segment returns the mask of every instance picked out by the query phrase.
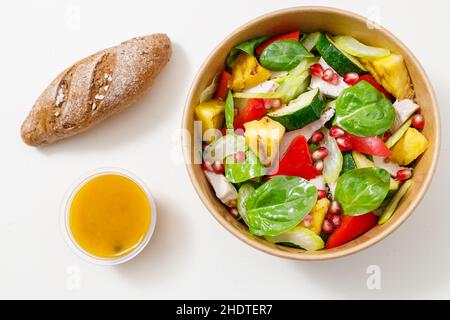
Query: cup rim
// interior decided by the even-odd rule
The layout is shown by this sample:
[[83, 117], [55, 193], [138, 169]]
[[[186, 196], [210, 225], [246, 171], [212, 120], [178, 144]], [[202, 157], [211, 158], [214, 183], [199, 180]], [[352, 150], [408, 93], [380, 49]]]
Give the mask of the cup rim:
[[[157, 218], [157, 209], [152, 194], [142, 179], [130, 171], [116, 167], [101, 167], [87, 172], [78, 178], [69, 188], [64, 197], [61, 209], [60, 225], [65, 241], [70, 248], [77, 256], [86, 261], [97, 265], [108, 266], [112, 266], [125, 263], [136, 257], [147, 245], [153, 235], [156, 226]], [[97, 177], [109, 174], [119, 175], [131, 180], [138, 185], [145, 194], [151, 209], [151, 222], [144, 239], [130, 252], [122, 256], [115, 258], [103, 258], [94, 256], [85, 250], [77, 243], [72, 234], [69, 223], [70, 209], [73, 199], [79, 190], [87, 183]]]
[[[414, 54], [404, 43], [388, 30], [382, 26], [379, 27], [385, 36], [393, 40], [403, 52], [407, 53], [416, 67], [429, 93], [433, 111], [436, 115], [437, 119], [435, 126], [435, 148], [427, 177], [423, 182], [423, 186], [419, 193], [415, 196], [400, 218], [376, 235], [351, 247], [320, 251], [319, 253], [301, 252], [295, 253], [272, 248], [265, 244], [243, 234], [229, 223], [226, 218], [221, 215], [207, 199], [206, 193], [201, 187], [195, 173], [195, 165], [190, 163], [191, 152], [186, 144], [183, 144], [183, 151], [187, 172], [194, 189], [202, 202], [209, 212], [226, 230], [251, 247], [265, 253], [285, 259], [307, 261], [319, 261], [330, 260], [349, 256], [369, 248], [382, 241], [396, 230], [408, 219], [419, 204], [427, 191], [436, 172], [441, 146], [441, 119], [435, 92], [430, 80], [423, 67]], [[184, 130], [190, 127], [191, 100], [209, 62], [219, 50], [245, 29], [257, 23], [276, 16], [281, 17], [285, 14], [293, 12], [317, 12], [343, 15], [350, 19], [364, 21], [368, 19], [353, 12], [332, 7], [322, 6], [297, 6], [265, 13], [237, 27], [222, 40], [210, 53], [205, 59], [192, 82], [186, 101], [181, 126]]]

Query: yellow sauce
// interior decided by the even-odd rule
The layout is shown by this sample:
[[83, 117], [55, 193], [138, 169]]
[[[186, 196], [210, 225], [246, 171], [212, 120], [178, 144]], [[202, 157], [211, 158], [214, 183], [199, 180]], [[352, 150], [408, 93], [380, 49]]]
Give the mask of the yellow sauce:
[[69, 226], [73, 237], [80, 247], [88, 253], [99, 258], [115, 258], [123, 256], [133, 251], [145, 238], [149, 230], [151, 219], [151, 208], [148, 198], [140, 186], [130, 179], [118, 174], [104, 174], [94, 178], [82, 186], [74, 197], [70, 206], [69, 219]]

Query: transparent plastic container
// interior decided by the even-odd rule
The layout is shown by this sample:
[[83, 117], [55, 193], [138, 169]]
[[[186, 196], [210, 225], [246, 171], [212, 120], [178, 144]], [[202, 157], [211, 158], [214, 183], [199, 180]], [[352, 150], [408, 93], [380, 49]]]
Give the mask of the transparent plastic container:
[[[127, 262], [137, 256], [146, 246], [149, 242], [154, 232], [157, 219], [157, 212], [154, 200], [148, 188], [142, 180], [132, 173], [123, 169], [106, 167], [93, 170], [84, 175], [73, 184], [65, 196], [61, 212], [61, 227], [65, 240], [74, 253], [84, 260], [98, 265], [111, 266], [121, 264]], [[70, 228], [69, 221], [70, 210], [74, 197], [83, 186], [95, 177], [110, 174], [120, 175], [136, 183], [145, 193], [149, 202], [151, 209], [151, 222], [145, 238], [141, 242], [134, 250], [122, 256], [115, 258], [103, 258], [97, 257], [84, 250], [76, 241], [73, 236]]]

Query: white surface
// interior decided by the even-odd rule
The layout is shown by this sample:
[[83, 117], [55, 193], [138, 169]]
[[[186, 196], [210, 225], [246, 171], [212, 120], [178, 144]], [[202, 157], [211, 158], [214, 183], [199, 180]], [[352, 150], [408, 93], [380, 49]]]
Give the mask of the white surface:
[[[447, 204], [450, 154], [448, 138], [450, 131], [446, 123], [450, 116], [449, 70], [441, 61], [448, 61], [449, 43], [443, 32], [450, 28], [447, 12], [450, 8], [449, 1], [360, 1], [244, 1], [240, 0], [216, 1], [56, 1], [1, 2], [0, 27], [2, 35], [0, 109], [1, 164], [4, 170], [0, 180], [1, 205], [0, 232], [0, 298], [244, 298], [289, 299], [328, 298], [450, 298], [450, 215]], [[435, 85], [442, 113], [444, 142], [439, 170], [428, 194], [414, 215], [396, 233], [380, 244], [358, 255], [332, 262], [305, 263], [280, 260], [254, 250], [227, 233], [203, 207], [190, 184], [184, 166], [173, 164], [172, 155], [177, 140], [174, 132], [179, 127], [186, 95], [196, 71], [209, 53], [229, 32], [252, 18], [275, 9], [303, 4], [320, 4], [341, 7], [366, 15], [380, 15], [382, 24], [403, 40], [420, 59]], [[37, 96], [59, 72], [80, 58], [133, 36], [166, 31], [174, 41], [174, 57], [151, 91], [138, 105], [82, 136], [39, 150], [25, 146], [20, 140], [19, 127]], [[159, 209], [158, 224], [152, 241], [140, 256], [128, 264], [112, 268], [89, 265], [73, 254], [64, 242], [59, 226], [60, 208], [64, 193], [74, 180], [87, 171], [100, 166], [118, 166], [134, 172], [146, 182], [154, 195]], [[382, 290], [367, 290], [367, 267], [375, 264], [381, 268]], [[78, 29], [76, 13], [80, 15]]]

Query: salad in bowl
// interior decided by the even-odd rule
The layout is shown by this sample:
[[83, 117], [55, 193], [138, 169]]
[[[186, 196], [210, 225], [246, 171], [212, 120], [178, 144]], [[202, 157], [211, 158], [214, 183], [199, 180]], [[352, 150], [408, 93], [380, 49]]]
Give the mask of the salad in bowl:
[[195, 118], [201, 129], [203, 145], [201, 168], [216, 196], [227, 209], [231, 216], [247, 227], [250, 234], [278, 245], [313, 251], [337, 248], [359, 237], [378, 225], [386, 224], [394, 215], [397, 207], [412, 185], [415, 162], [429, 148], [429, 141], [423, 133], [425, 118], [415, 98], [415, 91], [403, 56], [384, 48], [368, 46], [352, 36], [341, 34], [334, 35], [321, 32], [303, 33], [292, 29], [292, 32], [276, 36], [263, 36], [243, 42], [233, 48], [224, 62], [224, 69], [203, 92], [194, 110]]

